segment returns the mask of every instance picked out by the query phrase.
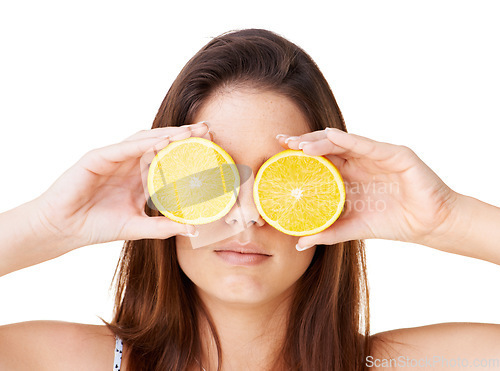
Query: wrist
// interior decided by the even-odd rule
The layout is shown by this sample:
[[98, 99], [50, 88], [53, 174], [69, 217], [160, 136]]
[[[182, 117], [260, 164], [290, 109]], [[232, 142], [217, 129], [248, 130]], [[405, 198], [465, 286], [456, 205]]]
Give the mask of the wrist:
[[[45, 245], [49, 245], [56, 249], [60, 249], [61, 246], [65, 246], [67, 251], [69, 251], [73, 249], [71, 245], [74, 245], [75, 239], [70, 235], [68, 235], [63, 227], [58, 225], [56, 216], [52, 215], [50, 206], [41, 196], [23, 205], [26, 207], [29, 224], [33, 234], [36, 235], [39, 242]], [[77, 248], [76, 244], [73, 248]]]
[[423, 244], [437, 249], [443, 251], [500, 264], [500, 250], [497, 242], [500, 238], [500, 208], [489, 204], [472, 197], [455, 193], [456, 196], [451, 208], [449, 217], [443, 225], [438, 227], [431, 233]]
[[450, 195], [446, 203], [443, 204], [445, 218], [438, 225], [434, 226], [429, 232], [422, 236], [421, 244], [443, 251], [457, 254], [464, 255], [464, 251], [462, 251], [463, 242], [467, 236], [472, 224], [470, 206], [470, 197], [451, 190]]
[[0, 276], [7, 274], [11, 272], [37, 264], [63, 254], [65, 249], [64, 240], [45, 228], [37, 216], [39, 206], [38, 201], [34, 200], [0, 214]]

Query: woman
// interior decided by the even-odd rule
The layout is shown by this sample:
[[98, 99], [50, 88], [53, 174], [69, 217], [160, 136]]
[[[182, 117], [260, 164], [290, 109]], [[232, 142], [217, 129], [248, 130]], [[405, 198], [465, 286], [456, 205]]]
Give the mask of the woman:
[[[252, 29], [225, 34], [213, 39], [188, 62], [171, 87], [160, 108], [151, 130], [141, 131], [122, 142], [88, 152], [40, 197], [0, 215], [1, 237], [0, 275], [45, 261], [82, 246], [117, 240], [126, 240], [119, 264], [114, 317], [105, 327], [46, 321], [19, 323], [0, 327], [0, 369], [45, 369], [136, 370], [356, 370], [380, 366], [385, 369], [409, 366], [383, 361], [392, 358], [418, 359], [438, 356], [471, 360], [500, 354], [500, 326], [491, 324], [444, 324], [405, 329], [370, 335], [368, 301], [363, 238], [381, 238], [418, 243], [440, 250], [500, 263], [500, 251], [496, 246], [500, 209], [453, 191], [407, 147], [379, 142], [346, 132], [344, 121], [328, 84], [310, 57], [295, 45], [270, 31]], [[253, 202], [250, 180], [242, 184], [237, 205], [223, 218], [206, 226], [185, 226], [169, 220], [147, 206], [143, 186], [145, 159], [169, 143], [192, 136], [206, 137], [224, 148], [239, 166], [246, 166], [255, 174], [266, 159], [286, 148], [299, 149], [310, 155], [325, 155], [337, 166], [347, 183], [394, 185], [392, 192], [374, 195], [348, 193], [348, 206], [340, 219], [322, 233], [301, 238], [285, 235], [264, 223]], [[218, 259], [216, 249], [254, 249], [270, 257], [254, 266], [231, 265]], [[384, 205], [384, 209], [358, 207], [369, 200]]]

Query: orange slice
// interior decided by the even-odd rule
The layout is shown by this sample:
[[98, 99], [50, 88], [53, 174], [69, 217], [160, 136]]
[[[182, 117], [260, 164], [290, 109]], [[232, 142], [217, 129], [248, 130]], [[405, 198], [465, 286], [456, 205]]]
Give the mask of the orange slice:
[[254, 200], [258, 210], [264, 220], [273, 227], [286, 234], [297, 236], [302, 236], [314, 234], [324, 230], [334, 223], [341, 214], [345, 201], [346, 195], [344, 182], [337, 168], [326, 158], [322, 156], [309, 156], [298, 150], [285, 150], [268, 159], [261, 167], [256, 176], [253, 191]]
[[197, 225], [209, 223], [221, 218], [228, 213], [236, 201], [239, 192], [240, 182], [239, 174], [236, 166], [230, 155], [218, 145], [209, 140], [197, 137], [192, 137], [170, 143], [156, 155], [151, 164], [148, 173], [147, 185], [149, 194], [154, 205], [161, 213], [170, 219], [180, 223]]

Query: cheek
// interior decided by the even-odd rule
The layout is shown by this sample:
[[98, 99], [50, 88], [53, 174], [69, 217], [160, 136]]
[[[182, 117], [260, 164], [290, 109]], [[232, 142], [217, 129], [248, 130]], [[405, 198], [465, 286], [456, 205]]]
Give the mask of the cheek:
[[282, 277], [282, 281], [287, 281], [288, 284], [294, 283], [296, 281], [302, 276], [309, 266], [315, 253], [316, 247], [311, 248], [307, 250], [300, 252], [293, 248], [287, 248], [287, 253], [281, 257], [281, 261], [279, 265], [281, 271], [277, 274]]
[[176, 237], [176, 247], [177, 257], [179, 265], [185, 274], [196, 284], [198, 280], [198, 277], [209, 276], [209, 272], [207, 272], [206, 256], [204, 249], [193, 249], [191, 244], [188, 238]]

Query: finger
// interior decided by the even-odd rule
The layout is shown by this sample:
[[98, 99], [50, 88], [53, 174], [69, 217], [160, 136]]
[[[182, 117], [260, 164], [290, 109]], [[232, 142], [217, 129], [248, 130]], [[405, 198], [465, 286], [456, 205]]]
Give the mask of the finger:
[[196, 132], [204, 129], [203, 134], [208, 130], [208, 125], [204, 122], [199, 122], [199, 123], [180, 126], [170, 126], [150, 129], [148, 130], [142, 130], [125, 139], [126, 141], [131, 140], [136, 140], [151, 137], [164, 137], [168, 136], [172, 137], [189, 131]]
[[141, 202], [147, 202], [150, 195], [148, 185], [148, 177], [151, 164], [155, 156], [160, 150], [147, 151], [141, 158], [140, 161], [140, 174], [142, 185], [142, 192], [144, 196], [141, 200]]
[[192, 130], [192, 135], [195, 136], [196, 136], [212, 141], [214, 140], [214, 134], [215, 134], [212, 130], [209, 123], [205, 122], [204, 122], [207, 128], [205, 131], [204, 128], [199, 128], [195, 130]]
[[189, 131], [189, 128], [185, 127], [163, 127], [161, 128], [157, 128], [145, 130], [142, 130], [128, 137], [123, 141], [130, 141], [148, 138], [157, 137], [169, 137], [183, 133]]
[[[385, 160], [391, 157], [398, 151], [400, 146], [388, 143], [375, 141], [375, 140], [354, 134], [348, 133], [338, 129], [330, 129], [326, 131], [326, 136], [333, 144], [346, 150], [347, 150], [346, 154], [352, 157], [357, 158], [365, 157], [376, 161]], [[341, 151], [337, 149], [336, 151]]]
[[[310, 140], [316, 139], [316, 141], [301, 141], [294, 138], [293, 142], [287, 142], [298, 147], [298, 149], [302, 149], [304, 153], [313, 156], [326, 156], [339, 170], [346, 164], [346, 159], [335, 155], [341, 154], [345, 157], [349, 157], [347, 155], [348, 151], [340, 147], [336, 148], [334, 146], [326, 137], [326, 134], [323, 129], [320, 134], [319, 132], [309, 133], [315, 135], [306, 137]], [[287, 143], [285, 143], [287, 136], [279, 133], [276, 138], [284, 149], [288, 149], [290, 148]]]
[[[285, 143], [286, 136], [283, 135], [283, 137], [276, 136], [276, 140], [277, 139], [279, 144], [285, 149], [289, 149], [288, 145], [286, 144]], [[281, 133], [280, 135], [282, 135]]]
[[298, 136], [291, 136], [284, 134], [279, 134], [275, 137], [283, 147], [288, 149], [297, 149], [299, 143], [303, 141], [314, 141], [326, 138], [326, 134], [324, 130], [320, 130], [308, 133]]
[[321, 130], [317, 131], [304, 134], [300, 136], [294, 136], [286, 138], [284, 142], [287, 144], [290, 149], [299, 149], [298, 147], [299, 143], [304, 142], [312, 142], [324, 139], [326, 138], [326, 134], [325, 130]]
[[340, 147], [336, 146], [329, 140], [325, 138], [326, 139], [319, 140], [315, 142], [300, 142], [299, 147], [306, 154], [312, 156], [324, 156], [328, 158], [338, 169], [342, 168], [347, 160], [350, 156], [350, 151]]
[[211, 139], [210, 130], [207, 123], [203, 121], [200, 125], [196, 124], [197, 125], [190, 126], [189, 125], [188, 130], [179, 132], [172, 135], [168, 136], [169, 137], [171, 141], [175, 141], [179, 140], [186, 139], [192, 136], [201, 137], [203, 137], [207, 139]]
[[122, 238], [128, 240], [134, 240], [147, 238], [154, 239], [166, 239], [179, 234], [190, 234], [195, 235], [196, 229], [195, 225], [189, 225], [178, 223], [162, 216], [152, 217], [146, 216], [136, 216], [130, 219], [130, 220], [124, 228], [123, 233], [124, 234]]
[[167, 138], [149, 137], [138, 140], [130, 141], [125, 141], [89, 151], [81, 159], [81, 165], [88, 170], [98, 174], [107, 174], [115, 170], [118, 163], [133, 159], [137, 159], [153, 149], [157, 148], [161, 148], [167, 145], [171, 141]]
[[325, 157], [332, 162], [335, 167], [341, 172], [341, 176], [343, 171], [345, 165], [348, 160], [347, 160], [344, 158], [338, 156], [332, 155], [327, 155], [323, 157]]
[[149, 196], [150, 198], [147, 182], [147, 173], [145, 176], [142, 174], [139, 176], [142, 178], [134, 178], [130, 179], [128, 184], [131, 194], [132, 201], [139, 209], [143, 209], [146, 204], [150, 205], [153, 201], [149, 202]]
[[331, 226], [322, 232], [309, 236], [301, 237], [298, 241], [296, 249], [302, 251], [319, 244], [327, 244], [325, 245], [335, 244], [346, 241], [369, 238], [373, 238], [361, 227], [359, 221], [354, 218], [340, 218]]

